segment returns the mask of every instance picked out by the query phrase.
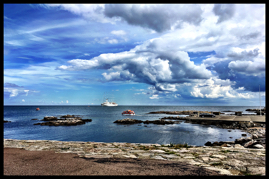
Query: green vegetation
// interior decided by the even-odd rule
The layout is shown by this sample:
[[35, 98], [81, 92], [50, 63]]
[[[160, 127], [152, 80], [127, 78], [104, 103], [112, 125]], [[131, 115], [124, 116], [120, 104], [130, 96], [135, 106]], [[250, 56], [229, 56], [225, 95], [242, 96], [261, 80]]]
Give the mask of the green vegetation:
[[167, 146], [170, 148], [176, 149], [187, 148], [191, 148], [191, 146], [187, 146], [189, 145], [187, 143], [181, 144], [175, 144], [171, 143]]

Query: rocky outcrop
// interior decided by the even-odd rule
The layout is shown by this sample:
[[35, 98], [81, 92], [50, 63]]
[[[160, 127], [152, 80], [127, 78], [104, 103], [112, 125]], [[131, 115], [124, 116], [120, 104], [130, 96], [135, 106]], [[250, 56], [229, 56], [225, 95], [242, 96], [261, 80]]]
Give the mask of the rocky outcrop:
[[159, 120], [149, 121], [147, 120], [142, 123], [147, 124], [151, 124], [149, 123], [161, 125], [170, 124], [177, 124], [181, 122], [177, 121], [174, 121], [161, 119]]
[[265, 115], [263, 114], [266, 113], [266, 108], [265, 107], [262, 109], [246, 109], [246, 111], [250, 111], [254, 112], [258, 115], [260, 115], [261, 112], [261, 115]]
[[188, 110], [186, 111], [160, 111], [150, 112], [147, 114], [165, 114], [180, 115], [192, 115], [200, 113], [212, 113], [208, 111], [200, 111]]
[[52, 116], [48, 117], [44, 117], [42, 121], [49, 121], [47, 122], [40, 123], [36, 123], [33, 125], [50, 126], [68, 126], [81, 125], [87, 123], [85, 122], [90, 122], [93, 120], [91, 119], [82, 119], [79, 117], [74, 116], [76, 115], [64, 115], [66, 116], [61, 116], [61, 119], [59, 119], [56, 117]]
[[163, 119], [151, 121], [146, 120], [146, 121], [139, 120], [126, 118], [127, 119], [118, 120], [114, 121], [114, 123], [125, 124], [135, 124], [139, 123], [150, 124], [157, 124], [161, 125], [170, 124], [181, 123], [178, 121], [168, 121]]
[[12, 121], [3, 120], [3, 123], [7, 123]]
[[144, 122], [141, 120], [139, 120], [127, 118], [125, 119], [119, 120], [121, 119], [114, 121], [114, 123], [123, 124], [135, 124]]
[[58, 120], [57, 117], [51, 116], [48, 117], [47, 115], [46, 117], [44, 117], [42, 121], [51, 121]]
[[265, 125], [266, 124], [260, 123], [258, 123], [250, 121], [233, 121], [215, 120], [203, 120], [197, 119], [185, 118], [181, 118], [179, 119], [185, 120], [186, 123], [198, 124], [207, 125], [214, 125], [221, 128], [230, 129], [237, 129], [246, 130], [251, 127], [261, 127]]
[[224, 146], [228, 147], [235, 146], [245, 148], [257, 148], [261, 149], [266, 148], [265, 131], [265, 129], [264, 129], [252, 128], [254, 129], [250, 129], [246, 132], [249, 132], [251, 135], [251, 137], [244, 137], [237, 139], [234, 140], [236, 141], [228, 142], [221, 142], [223, 141], [217, 142], [212, 142], [214, 143], [209, 142], [209, 141], [204, 144], [206, 146]]

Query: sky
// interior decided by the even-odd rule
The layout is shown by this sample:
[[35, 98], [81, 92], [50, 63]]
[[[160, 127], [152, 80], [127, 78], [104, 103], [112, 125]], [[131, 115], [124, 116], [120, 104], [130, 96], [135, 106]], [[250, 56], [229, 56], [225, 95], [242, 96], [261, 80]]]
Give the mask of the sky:
[[261, 105], [265, 107], [265, 4], [4, 4], [3, 13], [4, 38], [3, 47], [4, 66], [3, 71], [4, 105], [100, 105], [106, 97], [120, 105], [166, 105], [189, 106], [259, 106], [261, 97]]

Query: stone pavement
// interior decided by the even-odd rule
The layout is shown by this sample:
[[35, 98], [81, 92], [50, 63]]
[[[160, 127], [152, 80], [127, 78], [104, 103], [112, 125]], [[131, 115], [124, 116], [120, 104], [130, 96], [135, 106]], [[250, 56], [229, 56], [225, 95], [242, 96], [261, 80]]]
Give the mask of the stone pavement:
[[46, 140], [22, 140], [4, 139], [4, 147], [13, 148], [24, 148], [25, 150], [36, 151], [54, 151], [57, 153], [73, 153], [78, 154], [79, 157], [88, 158], [133, 158], [150, 159], [163, 160], [180, 161], [212, 170], [217, 171], [221, 174], [230, 175], [265, 175], [265, 163], [266, 153], [265, 149], [255, 149], [245, 148], [237, 143], [231, 147], [222, 147], [218, 146], [210, 147], [205, 146], [201, 147], [188, 146], [183, 144], [172, 144], [166, 145], [138, 143], [119, 143], [115, 142], [111, 143], [93, 142], [69, 142]]

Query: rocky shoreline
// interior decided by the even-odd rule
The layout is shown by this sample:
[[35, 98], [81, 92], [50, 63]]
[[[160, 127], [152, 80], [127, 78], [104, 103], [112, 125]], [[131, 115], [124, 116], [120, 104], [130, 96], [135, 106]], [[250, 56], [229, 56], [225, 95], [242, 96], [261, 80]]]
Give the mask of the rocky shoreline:
[[201, 147], [193, 146], [189, 146], [186, 144], [170, 144], [166, 145], [137, 143], [119, 143], [115, 142], [111, 143], [93, 142], [73, 142], [45, 140], [24, 140], [4, 139], [4, 148], [22, 148], [31, 151], [53, 151], [57, 153], [74, 153], [83, 158], [115, 158], [138, 159], [150, 159], [174, 161], [185, 162], [189, 164], [201, 167], [219, 172], [219, 174], [230, 175], [265, 175], [265, 159], [266, 153], [265, 149], [259, 149], [243, 148], [236, 145], [230, 147], [218, 146], [205, 146]]

